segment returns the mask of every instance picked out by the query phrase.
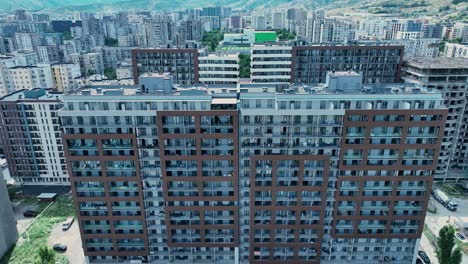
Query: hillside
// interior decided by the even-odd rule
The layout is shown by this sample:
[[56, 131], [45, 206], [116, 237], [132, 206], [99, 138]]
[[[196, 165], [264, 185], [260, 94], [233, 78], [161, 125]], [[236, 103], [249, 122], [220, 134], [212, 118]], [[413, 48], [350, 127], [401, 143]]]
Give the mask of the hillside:
[[368, 12], [375, 14], [391, 14], [399, 13], [404, 16], [417, 16], [426, 15], [444, 18], [453, 18], [459, 20], [467, 20], [468, 8], [468, 0], [416, 0], [412, 1], [402, 0], [296, 0], [199, 0], [195, 1], [189, 0], [84, 0], [77, 1], [75, 0], [20, 0], [16, 1], [8, 0], [0, 0], [0, 6], [2, 6], [2, 11], [6, 11], [21, 8], [33, 11], [44, 10], [51, 13], [58, 13], [62, 14], [70, 13], [74, 11], [94, 11], [109, 12], [135, 10], [177, 10], [189, 8], [197, 8], [216, 5], [227, 6], [237, 9], [243, 9], [248, 10], [262, 8], [272, 8], [282, 10], [291, 7], [311, 9], [320, 9], [331, 10], [330, 14], [338, 14]]

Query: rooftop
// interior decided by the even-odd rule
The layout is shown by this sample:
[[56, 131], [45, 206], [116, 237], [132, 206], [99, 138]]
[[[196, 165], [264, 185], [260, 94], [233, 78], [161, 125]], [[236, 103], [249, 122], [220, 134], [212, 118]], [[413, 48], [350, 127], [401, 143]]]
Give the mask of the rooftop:
[[53, 92], [47, 89], [41, 88], [33, 88], [35, 89], [27, 90], [25, 89], [14, 92], [1, 98], [0, 99], [2, 101], [25, 101], [46, 100], [50, 101], [61, 100], [62, 98], [62, 93]]
[[332, 76], [341, 77], [345, 76], [348, 77], [362, 77], [362, 75], [356, 72], [352, 71], [339, 71], [337, 72], [328, 72], [328, 75]]
[[464, 69], [468, 68], [468, 58], [454, 58], [438, 57], [436, 58], [416, 58], [408, 59], [407, 64], [412, 66], [417, 67], [428, 69]]
[[330, 95], [338, 96], [361, 95], [405, 95], [409, 94], [418, 95], [434, 95], [441, 96], [439, 91], [412, 84], [396, 83], [392, 84], [362, 85], [360, 89], [339, 90], [331, 91], [325, 84], [315, 85], [292, 85], [285, 89], [279, 89], [274, 85], [252, 84], [243, 84], [236, 87], [227, 85], [225, 86], [220, 85], [215, 87], [199, 86], [184, 86], [174, 85], [173, 90], [168, 92], [162, 90], [158, 93], [148, 94], [142, 93], [138, 86], [121, 86], [117, 85], [105, 86], [88, 86], [81, 89], [70, 92], [66, 95], [75, 96], [156, 96], [211, 96], [215, 94], [220, 96], [227, 95], [232, 96], [232, 92], [240, 92], [240, 94], [257, 94], [259, 93], [273, 95]]

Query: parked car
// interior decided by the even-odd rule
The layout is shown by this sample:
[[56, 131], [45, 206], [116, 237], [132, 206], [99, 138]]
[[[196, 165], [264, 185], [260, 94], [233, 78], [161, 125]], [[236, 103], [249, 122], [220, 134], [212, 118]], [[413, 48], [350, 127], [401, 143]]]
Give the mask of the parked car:
[[424, 264], [424, 262], [418, 257], [416, 261], [416, 264]]
[[63, 244], [55, 244], [54, 243], [53, 248], [55, 251], [64, 252], [67, 250], [67, 246]]
[[418, 255], [425, 264], [430, 264], [431, 262], [428, 256], [425, 251], [420, 250], [419, 252], [418, 250]]
[[24, 211], [23, 214], [24, 217], [36, 217], [38, 214], [38, 212], [30, 210], [26, 210], [28, 211]]
[[74, 217], [69, 217], [62, 225], [62, 229], [63, 231], [67, 231], [72, 225], [74, 221]]
[[457, 232], [455, 233], [455, 237], [462, 241], [466, 240], [465, 239], [465, 238], [461, 233]]

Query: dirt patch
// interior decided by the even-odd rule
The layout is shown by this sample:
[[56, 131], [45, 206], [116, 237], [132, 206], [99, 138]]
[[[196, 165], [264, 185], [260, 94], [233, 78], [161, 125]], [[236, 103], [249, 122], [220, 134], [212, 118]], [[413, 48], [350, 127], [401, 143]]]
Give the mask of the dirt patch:
[[62, 231], [62, 223], [59, 223], [53, 227], [53, 228], [47, 242], [50, 247], [54, 246], [52, 245], [58, 243], [63, 244], [67, 246], [67, 251], [63, 253], [56, 253], [58, 254], [62, 254], [66, 255], [70, 263], [71, 264], [84, 264], [85, 260], [81, 242], [78, 224], [76, 220], [72, 225], [68, 231]]

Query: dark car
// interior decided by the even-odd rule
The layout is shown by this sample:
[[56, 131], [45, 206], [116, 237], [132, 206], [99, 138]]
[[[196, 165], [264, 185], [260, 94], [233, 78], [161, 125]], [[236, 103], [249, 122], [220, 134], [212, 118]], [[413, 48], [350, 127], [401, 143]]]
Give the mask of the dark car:
[[38, 212], [30, 210], [26, 210], [28, 211], [24, 211], [23, 214], [24, 217], [36, 217], [38, 214]]
[[416, 263], [417, 264], [424, 264], [424, 262], [419, 258], [417, 258]]
[[465, 239], [465, 237], [460, 233], [456, 232], [455, 234], [455, 238], [456, 236], [459, 240], [464, 241]]
[[54, 250], [61, 252], [65, 252], [67, 250], [67, 246], [63, 244], [54, 244], [53, 247]]
[[425, 264], [429, 264], [431, 263], [429, 258], [425, 251], [420, 251], [422, 250], [418, 251], [418, 255]]

